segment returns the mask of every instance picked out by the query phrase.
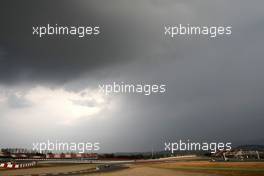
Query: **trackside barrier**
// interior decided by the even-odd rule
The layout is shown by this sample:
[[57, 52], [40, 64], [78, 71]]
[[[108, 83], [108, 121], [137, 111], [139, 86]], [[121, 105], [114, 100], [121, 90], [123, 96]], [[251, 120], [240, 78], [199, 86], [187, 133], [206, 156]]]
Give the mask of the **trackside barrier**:
[[15, 168], [15, 169], [28, 167], [32, 167], [36, 165], [36, 162], [32, 162], [30, 163], [22, 163], [18, 164], [6, 163], [1, 163], [0, 166], [2, 168]]

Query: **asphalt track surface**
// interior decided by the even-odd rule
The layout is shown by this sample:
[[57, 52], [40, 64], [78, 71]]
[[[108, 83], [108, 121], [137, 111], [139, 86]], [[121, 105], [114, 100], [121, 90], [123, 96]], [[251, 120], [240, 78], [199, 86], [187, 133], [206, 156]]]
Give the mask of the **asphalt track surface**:
[[[11, 174], [9, 175], [22, 176], [50, 176], [59, 175], [63, 176], [78, 175], [88, 175], [94, 173], [99, 173], [110, 172], [124, 169], [129, 168], [124, 165], [128, 164], [144, 163], [161, 162], [169, 162], [175, 160], [173, 159], [178, 159], [178, 157], [173, 157], [169, 158], [158, 159], [140, 160], [133, 160], [119, 161], [99, 160], [53, 160], [44, 160], [38, 161], [38, 164], [96, 164], [100, 167], [96, 169], [94, 168], [81, 168], [77, 170], [69, 170], [67, 171], [63, 169], [61, 169], [57, 172], [53, 172], [45, 171], [45, 173], [41, 172], [37, 173], [26, 173], [20, 174], [22, 173], [18, 171], [16, 174]], [[5, 173], [5, 170], [0, 170], [0, 171], [0, 175], [3, 176], [8, 176]], [[35, 170], [34, 166], [33, 168], [29, 169]], [[19, 162], [26, 162], [24, 161], [16, 161]], [[2, 174], [1, 171], [4, 171]]]

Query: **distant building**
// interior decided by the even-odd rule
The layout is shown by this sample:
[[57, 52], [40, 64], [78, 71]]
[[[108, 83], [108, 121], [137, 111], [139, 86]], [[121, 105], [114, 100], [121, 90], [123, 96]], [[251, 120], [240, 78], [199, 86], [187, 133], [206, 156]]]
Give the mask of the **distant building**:
[[0, 156], [3, 156], [4, 152], [3, 154], [2, 149], [0, 149]]
[[4, 149], [1, 149], [2, 152], [10, 153], [14, 154], [25, 153], [31, 153], [31, 151], [27, 149], [23, 148], [8, 148]]
[[219, 159], [227, 161], [232, 160], [260, 160], [264, 159], [264, 152], [262, 151], [253, 150], [249, 150], [235, 149], [236, 150], [226, 151], [219, 151], [215, 153], [212, 157], [215, 159]]

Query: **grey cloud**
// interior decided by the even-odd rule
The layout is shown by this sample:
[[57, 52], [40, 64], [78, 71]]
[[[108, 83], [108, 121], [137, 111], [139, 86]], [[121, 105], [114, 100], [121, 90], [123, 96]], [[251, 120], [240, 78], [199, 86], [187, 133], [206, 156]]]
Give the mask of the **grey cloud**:
[[22, 96], [23, 97], [20, 97], [14, 94], [12, 94], [8, 96], [8, 101], [7, 101], [9, 106], [12, 108], [22, 108], [29, 107], [33, 104], [31, 102], [26, 99]]
[[72, 102], [73, 103], [77, 105], [84, 106], [93, 107], [97, 105], [95, 104], [97, 104], [95, 100], [71, 100]]
[[[5, 84], [11, 82], [18, 87], [18, 80], [27, 81], [34, 85], [34, 81], [48, 81], [47, 86], [56, 81], [56, 86], [75, 91], [81, 90], [87, 87], [96, 87], [100, 84], [113, 81], [153, 83], [158, 82], [167, 84], [167, 91], [164, 95], [152, 96], [139, 96], [131, 94], [120, 95], [121, 99], [118, 109], [113, 115], [104, 114], [107, 118], [100, 117], [90, 120], [81, 121], [78, 126], [59, 130], [53, 129], [54, 135], [69, 140], [80, 140], [89, 139], [101, 141], [105, 151], [149, 151], [153, 145], [157, 149], [162, 149], [164, 140], [176, 140], [181, 139], [230, 141], [234, 143], [263, 143], [263, 104], [264, 100], [263, 91], [264, 87], [263, 32], [263, 1], [258, 0], [250, 1], [242, 0], [230, 1], [182, 1], [159, 1], [111, 1], [107, 2], [97, 1], [66, 1], [63, 5], [48, 1], [39, 3], [34, 1], [31, 6], [22, 2], [14, 8], [11, 3], [0, 7], [8, 7], [0, 11], [1, 18], [16, 10], [21, 16], [10, 15], [10, 21], [4, 20], [5, 27], [1, 28], [1, 40], [0, 45], [5, 53], [0, 60], [0, 83]], [[100, 38], [86, 39], [47, 39], [41, 40], [33, 38], [30, 33], [31, 24], [45, 24], [51, 22], [86, 24], [100, 24], [103, 28], [103, 34]], [[170, 39], [163, 36], [163, 25], [168, 24], [184, 23], [208, 25], [224, 24], [233, 25], [233, 35], [227, 38], [211, 39], [200, 37]], [[94, 101], [72, 101], [75, 103], [87, 106], [94, 106]], [[19, 28], [22, 32], [18, 33], [13, 28], [18, 21], [22, 21]], [[43, 129], [40, 138], [44, 138], [52, 134]], [[48, 6], [51, 13], [45, 12]], [[60, 7], [60, 13], [56, 10]], [[33, 140], [29, 137], [28, 141]]]

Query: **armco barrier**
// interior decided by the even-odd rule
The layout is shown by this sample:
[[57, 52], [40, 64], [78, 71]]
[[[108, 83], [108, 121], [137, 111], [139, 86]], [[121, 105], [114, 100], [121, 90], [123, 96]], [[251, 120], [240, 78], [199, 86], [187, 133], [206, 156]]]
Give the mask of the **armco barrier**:
[[7, 163], [1, 163], [0, 166], [2, 168], [14, 168], [15, 169], [20, 168], [31, 167], [36, 165], [36, 162], [32, 162], [30, 163], [21, 163], [17, 164]]

